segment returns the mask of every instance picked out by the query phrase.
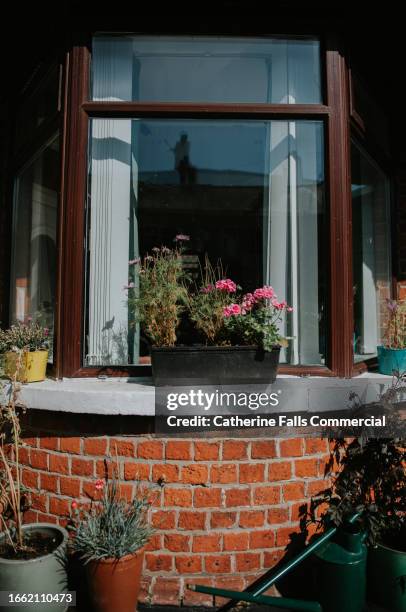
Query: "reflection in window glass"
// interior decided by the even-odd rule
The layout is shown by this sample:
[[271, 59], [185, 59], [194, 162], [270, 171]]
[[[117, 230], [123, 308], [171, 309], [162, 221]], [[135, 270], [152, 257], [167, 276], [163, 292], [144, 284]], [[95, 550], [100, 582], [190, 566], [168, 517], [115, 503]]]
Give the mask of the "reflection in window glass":
[[92, 79], [94, 100], [178, 102], [288, 103], [321, 103], [319, 42], [313, 39], [299, 38], [294, 39], [193, 37], [97, 36], [93, 41]]
[[[148, 361], [149, 346], [141, 330], [135, 330], [129, 317], [123, 286], [128, 283], [128, 261], [144, 255], [156, 246], [172, 245], [174, 236], [181, 233], [190, 235], [185, 261], [191, 271], [197, 271], [206, 253], [214, 263], [221, 257], [229, 276], [248, 292], [265, 283], [273, 285], [280, 299], [285, 299], [294, 306], [294, 312], [284, 324], [284, 333], [294, 338], [281, 358], [290, 363], [320, 364], [325, 362], [326, 329], [325, 216], [324, 201], [323, 124], [317, 121], [231, 121], [94, 119], [91, 126], [88, 228], [87, 320], [84, 357], [86, 365], [144, 363]], [[193, 342], [193, 338], [184, 336], [180, 341]]]
[[35, 91], [32, 95], [25, 99], [17, 109], [15, 143], [15, 148], [18, 149], [26, 145], [35, 137], [37, 132], [44, 123], [54, 118], [58, 111], [58, 107], [60, 76], [59, 65], [54, 65]]
[[385, 299], [390, 297], [391, 283], [390, 258], [389, 186], [387, 177], [382, 171], [363, 150], [353, 143], [351, 160], [352, 176], [353, 228], [353, 280], [354, 302], [354, 359], [358, 361], [375, 356], [383, 334], [387, 309]]
[[[56, 255], [57, 218], [59, 185], [59, 138], [55, 137], [18, 175], [15, 184], [11, 285], [11, 317], [13, 321], [17, 320], [24, 321], [27, 317], [40, 318], [41, 323], [50, 329], [51, 339], [53, 330], [55, 299]], [[52, 349], [49, 357], [52, 359]]]

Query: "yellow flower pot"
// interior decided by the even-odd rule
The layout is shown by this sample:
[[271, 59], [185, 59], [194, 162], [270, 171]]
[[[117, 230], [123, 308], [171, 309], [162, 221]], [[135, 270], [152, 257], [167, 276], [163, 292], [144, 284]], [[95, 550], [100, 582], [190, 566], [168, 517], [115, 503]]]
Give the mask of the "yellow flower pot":
[[[21, 362], [16, 379], [20, 382], [26, 383], [42, 381], [46, 378], [46, 370], [48, 359], [48, 350], [39, 350], [41, 351], [23, 352], [21, 356]], [[5, 356], [5, 373], [9, 378], [13, 378], [17, 370], [18, 354], [14, 352], [8, 352]]]

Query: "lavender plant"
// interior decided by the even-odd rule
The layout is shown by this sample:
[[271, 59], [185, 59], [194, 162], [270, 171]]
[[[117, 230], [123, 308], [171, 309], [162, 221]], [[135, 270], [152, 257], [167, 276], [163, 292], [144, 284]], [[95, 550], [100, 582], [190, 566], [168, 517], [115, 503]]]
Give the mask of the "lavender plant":
[[152, 532], [152, 528], [147, 524], [147, 513], [150, 503], [146, 494], [138, 491], [130, 503], [120, 497], [118, 484], [115, 478], [107, 482], [103, 488], [103, 499], [99, 502], [92, 502], [89, 510], [75, 510], [76, 515], [70, 528], [74, 533], [73, 548], [86, 562], [110, 558], [119, 559], [127, 555], [135, 553], [146, 544]]

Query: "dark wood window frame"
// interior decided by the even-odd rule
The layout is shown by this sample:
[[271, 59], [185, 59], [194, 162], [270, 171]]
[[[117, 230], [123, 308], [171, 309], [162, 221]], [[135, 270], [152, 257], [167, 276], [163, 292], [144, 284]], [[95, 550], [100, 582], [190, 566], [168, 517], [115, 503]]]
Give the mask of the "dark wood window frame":
[[68, 54], [67, 61], [65, 124], [68, 128], [64, 140], [64, 166], [63, 193], [61, 205], [63, 227], [61, 249], [60, 289], [62, 298], [59, 302], [57, 348], [58, 360], [56, 374], [60, 377], [94, 377], [99, 375], [118, 376], [139, 376], [148, 374], [147, 366], [125, 366], [83, 367], [83, 338], [85, 293], [84, 260], [85, 213], [87, 173], [87, 151], [89, 120], [93, 117], [116, 118], [120, 117], [213, 118], [236, 117], [240, 118], [317, 119], [324, 121], [326, 140], [326, 178], [330, 241], [329, 257], [330, 275], [328, 333], [328, 362], [326, 366], [281, 366], [280, 371], [288, 374], [350, 377], [354, 374], [352, 347], [353, 323], [351, 241], [351, 198], [349, 156], [350, 131], [348, 74], [345, 55], [338, 39], [328, 35], [323, 42], [325, 78], [324, 104], [305, 105], [265, 104], [182, 104], [131, 102], [94, 102], [89, 100], [90, 60], [90, 43], [74, 46]]
[[352, 228], [350, 157], [350, 135], [351, 129], [349, 72], [345, 51], [338, 36], [333, 35], [319, 36], [322, 41], [322, 69], [324, 73], [323, 104], [302, 105], [268, 104], [171, 104], [135, 102], [94, 102], [90, 100], [90, 37], [86, 34], [66, 52], [61, 100], [62, 113], [61, 168], [61, 192], [59, 216], [57, 298], [55, 318], [55, 368], [53, 373], [56, 377], [145, 376], [149, 374], [148, 366], [117, 366], [83, 367], [83, 356], [85, 289], [85, 207], [87, 195], [87, 160], [89, 120], [94, 117], [108, 117], [211, 118], [322, 119], [325, 129], [326, 193], [329, 233], [329, 247], [328, 251], [330, 278], [328, 301], [328, 354], [326, 366], [280, 366], [281, 374], [351, 377], [366, 368], [365, 364], [353, 364]]

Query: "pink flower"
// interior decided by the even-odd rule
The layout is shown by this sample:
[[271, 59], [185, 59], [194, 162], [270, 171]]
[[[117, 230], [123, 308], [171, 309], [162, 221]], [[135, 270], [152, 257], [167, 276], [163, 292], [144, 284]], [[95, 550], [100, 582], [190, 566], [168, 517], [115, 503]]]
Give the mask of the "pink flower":
[[71, 505], [72, 509], [75, 510], [78, 508], [78, 503], [75, 501], [73, 501]]
[[275, 297], [275, 293], [274, 289], [270, 286], [265, 285], [261, 288], [256, 288], [253, 295], [256, 300], [265, 299], [271, 299]]
[[272, 306], [276, 309], [279, 310], [283, 310], [286, 306], [286, 302], [279, 302], [275, 299], [272, 299], [271, 302]]
[[211, 292], [216, 288], [211, 284], [210, 284], [205, 287], [202, 287], [200, 290], [201, 292], [206, 294]]
[[242, 308], [245, 312], [244, 311], [244, 315], [246, 311], [250, 311], [254, 305], [256, 301], [254, 296], [252, 293], [248, 293], [243, 296], [242, 303]]
[[128, 261], [129, 265], [134, 265], [140, 263], [140, 258], [136, 257], [138, 258], [136, 258]]
[[283, 301], [279, 302], [275, 299], [272, 299], [271, 302], [272, 305], [275, 309], [280, 310], [285, 310], [288, 312], [292, 312], [293, 310], [293, 308], [289, 306], [288, 305], [286, 301]]
[[223, 279], [216, 281], [215, 288], [225, 292], [232, 293], [236, 292], [237, 287], [235, 283], [230, 279]]
[[174, 240], [175, 242], [188, 241], [190, 240], [190, 236], [188, 235], [183, 234], [179, 234], [175, 236]]
[[48, 328], [44, 328], [43, 330], [44, 332], [44, 336], [46, 336], [46, 338], [49, 334], [49, 330]]
[[236, 304], [231, 304], [231, 305], [224, 307], [223, 312], [224, 317], [228, 317], [237, 315], [242, 314], [242, 313], [240, 305]]
[[95, 489], [98, 491], [102, 490], [104, 487], [104, 481], [102, 479], [98, 479], [95, 484]]

